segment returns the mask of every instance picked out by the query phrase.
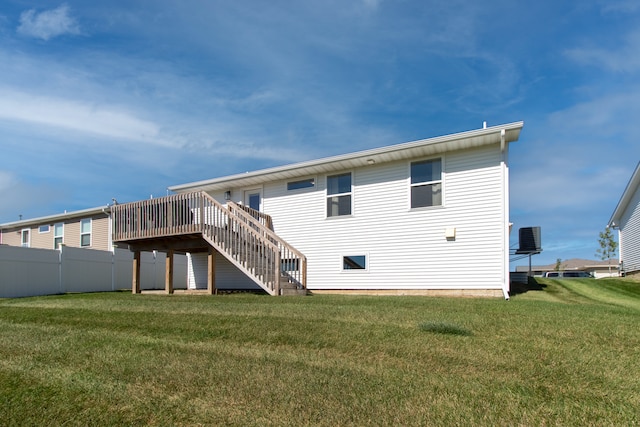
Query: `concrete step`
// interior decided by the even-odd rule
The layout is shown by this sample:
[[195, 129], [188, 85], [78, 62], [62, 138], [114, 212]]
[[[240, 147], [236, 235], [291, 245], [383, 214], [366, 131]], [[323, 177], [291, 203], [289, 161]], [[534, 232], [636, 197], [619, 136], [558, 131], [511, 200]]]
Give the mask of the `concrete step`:
[[288, 288], [281, 288], [280, 291], [280, 295], [283, 296], [305, 296], [307, 295], [307, 291], [306, 289]]

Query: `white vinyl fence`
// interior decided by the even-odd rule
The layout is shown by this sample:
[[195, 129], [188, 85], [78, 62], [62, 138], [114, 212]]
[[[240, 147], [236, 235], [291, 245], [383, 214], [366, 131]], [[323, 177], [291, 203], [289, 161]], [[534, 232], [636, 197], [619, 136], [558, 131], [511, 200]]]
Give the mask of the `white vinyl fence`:
[[[67, 247], [63, 246], [60, 250], [51, 250], [0, 245], [0, 298], [7, 298], [46, 295], [73, 292], [102, 292], [123, 289], [131, 289], [133, 266], [133, 253], [127, 250], [117, 249], [113, 252]], [[164, 289], [166, 254], [151, 252], [142, 252], [141, 257], [141, 290]], [[174, 255], [174, 289], [187, 289], [187, 264], [185, 255]]]

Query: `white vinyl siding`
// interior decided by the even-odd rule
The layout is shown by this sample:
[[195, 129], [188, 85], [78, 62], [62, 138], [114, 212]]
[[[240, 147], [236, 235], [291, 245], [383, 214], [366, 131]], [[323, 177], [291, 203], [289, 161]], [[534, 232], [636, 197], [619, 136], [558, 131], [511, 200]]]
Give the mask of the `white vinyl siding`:
[[[348, 221], [324, 221], [318, 213], [326, 197], [326, 181], [318, 181], [316, 190], [302, 194], [287, 194], [285, 183], [271, 183], [264, 186], [264, 210], [273, 217], [275, 231], [308, 257], [308, 289], [503, 289], [505, 266], [503, 244], [506, 230], [504, 189], [508, 187], [502, 182], [501, 155], [498, 144], [477, 149], [449, 153], [442, 157], [442, 170], [447, 204], [436, 209], [413, 209], [408, 211], [410, 193], [407, 189], [411, 161], [401, 161], [358, 168], [352, 171], [353, 211], [358, 213]], [[341, 256], [335, 254], [359, 255], [367, 254], [367, 274], [344, 274]], [[448, 228], [456, 228], [456, 239], [447, 239], [444, 232]]]
[[[216, 288], [223, 290], [258, 290], [262, 289], [258, 285], [242, 272], [238, 269], [221, 254], [216, 254], [216, 261], [215, 271], [216, 283]], [[194, 253], [187, 256], [188, 270], [188, 289], [207, 289], [208, 271], [208, 253]]]
[[626, 272], [635, 272], [640, 271], [640, 186], [636, 191], [626, 209], [620, 219], [620, 229], [619, 238], [620, 242], [619, 252], [620, 258], [623, 262], [623, 267]]

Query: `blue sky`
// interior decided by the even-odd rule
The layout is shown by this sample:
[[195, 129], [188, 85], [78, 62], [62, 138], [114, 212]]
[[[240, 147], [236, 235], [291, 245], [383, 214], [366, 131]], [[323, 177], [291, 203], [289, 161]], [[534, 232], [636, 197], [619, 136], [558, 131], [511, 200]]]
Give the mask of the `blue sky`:
[[604, 229], [640, 157], [640, 3], [635, 0], [513, 2], [509, 0], [465, 1], [395, 0], [249, 1], [47, 1], [3, 0], [0, 13], [0, 223], [110, 204], [112, 197], [124, 202], [165, 195], [167, 186], [451, 133], [522, 120], [526, 123], [519, 140], [510, 147], [512, 241], [517, 244], [517, 228], [541, 225], [544, 252], [532, 258], [535, 264], [552, 263], [558, 258], [595, 258], [598, 233]]

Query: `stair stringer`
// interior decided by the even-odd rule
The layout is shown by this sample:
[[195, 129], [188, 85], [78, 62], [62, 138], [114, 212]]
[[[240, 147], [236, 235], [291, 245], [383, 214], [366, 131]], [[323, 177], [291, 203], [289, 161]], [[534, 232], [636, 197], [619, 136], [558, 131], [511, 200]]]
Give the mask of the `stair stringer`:
[[268, 283], [262, 280], [249, 269], [243, 265], [243, 263], [235, 259], [235, 257], [230, 253], [226, 251], [223, 245], [216, 242], [203, 233], [203, 239], [219, 253], [223, 256], [231, 263], [265, 291], [272, 296], [276, 296], [279, 295], [279, 284], [271, 288]]

